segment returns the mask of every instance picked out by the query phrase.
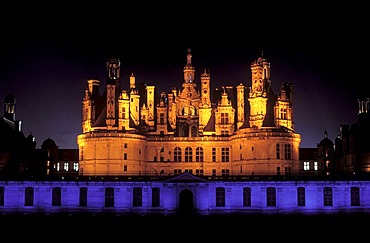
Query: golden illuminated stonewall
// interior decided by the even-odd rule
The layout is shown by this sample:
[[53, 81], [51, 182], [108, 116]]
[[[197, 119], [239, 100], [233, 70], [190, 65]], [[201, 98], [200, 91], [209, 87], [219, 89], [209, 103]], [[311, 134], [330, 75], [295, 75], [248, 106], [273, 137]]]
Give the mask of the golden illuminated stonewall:
[[211, 90], [211, 76], [209, 70], [204, 70], [197, 79], [190, 49], [188, 51], [183, 72], [184, 78], [181, 88], [170, 87], [168, 92], [158, 91], [155, 86], [136, 81], [133, 73], [128, 81], [121, 84], [120, 76], [121, 70], [120, 59], [111, 59], [107, 61], [107, 75], [106, 86], [103, 93], [98, 92], [101, 82], [97, 80], [88, 80], [82, 104], [82, 133], [78, 135], [77, 140], [79, 151], [79, 174], [93, 176], [173, 176], [186, 171], [200, 176], [219, 177], [258, 175], [292, 175], [299, 171], [299, 146], [302, 138], [295, 131], [293, 117], [293, 86], [291, 82], [284, 83], [277, 95], [271, 89], [270, 64], [263, 56], [251, 63], [251, 86], [241, 83], [236, 87], [224, 86]]

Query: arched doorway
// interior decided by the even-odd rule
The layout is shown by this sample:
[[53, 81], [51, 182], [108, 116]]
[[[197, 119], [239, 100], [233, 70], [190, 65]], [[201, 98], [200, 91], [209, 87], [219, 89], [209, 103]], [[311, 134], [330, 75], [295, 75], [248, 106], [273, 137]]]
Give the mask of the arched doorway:
[[183, 189], [179, 194], [179, 203], [178, 212], [183, 215], [190, 215], [194, 213], [193, 193], [190, 189], [189, 189]]

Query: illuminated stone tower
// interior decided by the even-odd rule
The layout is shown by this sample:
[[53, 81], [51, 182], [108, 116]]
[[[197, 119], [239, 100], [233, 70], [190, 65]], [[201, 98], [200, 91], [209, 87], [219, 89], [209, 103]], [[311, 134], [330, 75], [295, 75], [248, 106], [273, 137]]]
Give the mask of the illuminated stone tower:
[[199, 116], [200, 94], [196, 88], [196, 84], [194, 81], [195, 74], [195, 70], [192, 64], [191, 60], [192, 56], [190, 53], [190, 49], [188, 49], [187, 62], [184, 68], [184, 81], [182, 85], [182, 89], [179, 93], [175, 101], [176, 105], [177, 116], [176, 121], [177, 135], [181, 137], [197, 137], [199, 134]]
[[168, 134], [167, 125], [168, 124], [167, 122], [168, 112], [167, 114], [166, 93], [164, 92], [162, 92], [160, 96], [159, 103], [158, 103], [156, 108], [157, 120], [156, 125], [157, 123], [156, 132], [157, 134], [162, 136]]
[[252, 85], [249, 94], [250, 112], [249, 121], [251, 127], [258, 127], [258, 128], [262, 127], [265, 116], [267, 111], [268, 91], [270, 87], [270, 63], [266, 61], [266, 59], [260, 56], [256, 61], [252, 63], [251, 67]]
[[168, 121], [172, 129], [176, 129], [176, 120], [177, 116], [176, 111], [176, 105], [175, 100], [177, 96], [177, 90], [174, 86], [171, 91], [168, 95]]
[[275, 117], [275, 122], [276, 126], [279, 126], [287, 128], [294, 131], [293, 112], [292, 95], [293, 97], [293, 84], [289, 82], [287, 82], [282, 86], [276, 102], [274, 111]]
[[234, 119], [235, 111], [232, 105], [232, 103], [229, 99], [225, 89], [223, 86], [223, 92], [220, 100], [216, 110], [215, 111], [215, 115], [216, 119], [215, 124], [216, 135], [227, 136], [232, 135], [234, 130]]
[[130, 77], [130, 90], [136, 89], [136, 85], [135, 78], [134, 74], [132, 73]]
[[130, 100], [129, 95], [128, 95], [126, 90], [123, 90], [120, 97], [118, 101], [119, 105], [119, 117], [118, 122], [119, 120], [118, 130], [127, 131], [131, 130], [130, 129], [130, 118], [129, 114], [130, 108]]
[[236, 124], [238, 129], [244, 124], [245, 120], [245, 86], [241, 83], [236, 87], [237, 91], [237, 122]]
[[118, 118], [116, 114], [118, 113], [118, 102], [117, 98], [120, 91], [120, 61], [117, 59], [110, 59], [107, 63], [107, 71], [108, 77], [107, 81], [106, 94], [107, 98], [106, 99], [106, 123], [108, 127], [108, 129], [112, 129], [115, 124], [116, 126], [116, 119]]
[[90, 132], [94, 123], [96, 119], [96, 115], [95, 110], [96, 109], [95, 98], [98, 97], [99, 93], [99, 89], [100, 81], [98, 80], [92, 79], [87, 81], [88, 84], [86, 89], [85, 90], [85, 95], [82, 102], [82, 131], [85, 132]]
[[140, 95], [136, 89], [132, 89], [130, 93], [130, 117], [135, 125], [136, 126], [138, 126], [140, 122]]
[[148, 124], [150, 128], [154, 129], [155, 117], [154, 119], [155, 105], [155, 95], [154, 90], [155, 92], [155, 86], [148, 85], [147, 87], [146, 85], [147, 97], [148, 117]]
[[204, 71], [201, 75], [201, 101], [199, 109], [199, 129], [201, 133], [209, 121], [212, 114], [212, 107], [210, 95], [211, 94], [210, 89], [210, 76], [209, 72], [206, 71], [208, 70], [204, 70]]

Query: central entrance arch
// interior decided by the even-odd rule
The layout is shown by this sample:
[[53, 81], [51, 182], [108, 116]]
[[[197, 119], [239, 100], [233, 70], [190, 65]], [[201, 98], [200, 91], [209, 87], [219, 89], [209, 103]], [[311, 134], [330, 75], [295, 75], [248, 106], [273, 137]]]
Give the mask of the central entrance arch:
[[193, 214], [195, 210], [194, 209], [194, 202], [193, 197], [194, 199], [193, 192], [189, 189], [184, 189], [180, 191], [179, 196], [179, 202], [178, 213], [184, 215]]

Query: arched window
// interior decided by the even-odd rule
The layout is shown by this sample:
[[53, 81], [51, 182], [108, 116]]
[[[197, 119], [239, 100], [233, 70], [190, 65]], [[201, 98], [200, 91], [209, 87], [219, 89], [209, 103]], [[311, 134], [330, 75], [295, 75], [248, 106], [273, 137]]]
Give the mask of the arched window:
[[192, 148], [190, 147], [186, 147], [185, 152], [185, 162], [192, 162]]
[[204, 162], [203, 149], [202, 147], [197, 147], [196, 150], [196, 162]]
[[174, 149], [174, 162], [181, 162], [182, 158], [180, 157], [182, 157], [181, 152], [181, 148], [177, 147]]

